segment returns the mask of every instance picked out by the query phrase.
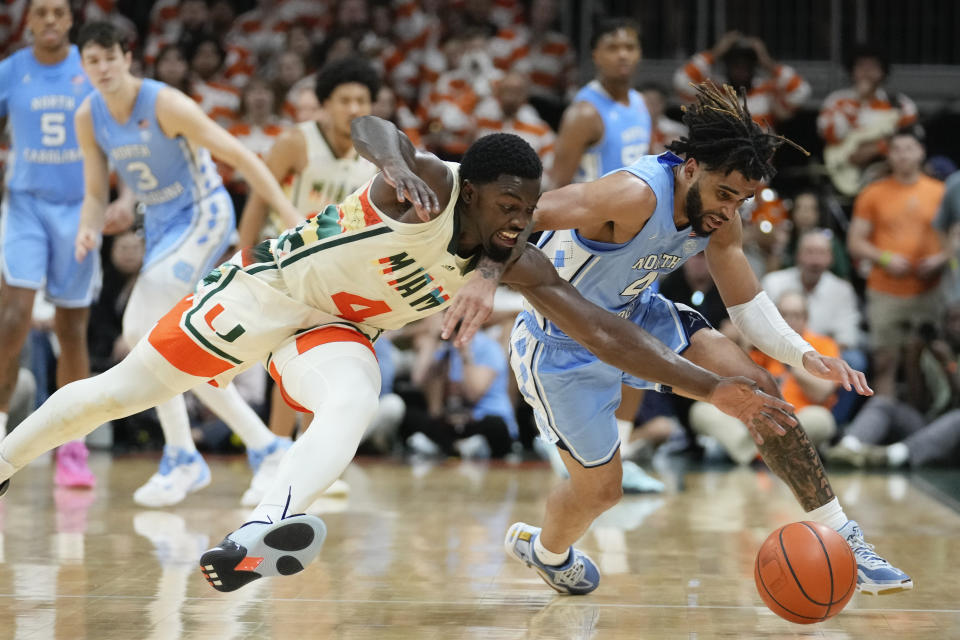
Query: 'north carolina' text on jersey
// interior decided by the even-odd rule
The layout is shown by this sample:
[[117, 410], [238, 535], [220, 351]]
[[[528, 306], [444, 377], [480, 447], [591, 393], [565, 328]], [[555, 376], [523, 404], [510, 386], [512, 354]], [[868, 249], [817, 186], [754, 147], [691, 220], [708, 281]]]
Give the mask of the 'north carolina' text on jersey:
[[599, 81], [595, 80], [581, 88], [575, 96], [575, 101], [587, 101], [596, 108], [603, 121], [604, 133], [602, 140], [584, 153], [574, 180], [578, 182], [592, 181], [612, 171], [632, 164], [649, 151], [652, 126], [651, 118], [641, 94], [634, 89], [629, 90], [629, 105], [625, 105], [613, 99], [603, 88]]
[[8, 189], [30, 193], [49, 202], [74, 202], [82, 200], [84, 193], [82, 159], [73, 125], [74, 113], [92, 88], [82, 69], [78, 49], [71, 45], [65, 60], [52, 65], [44, 65], [37, 61], [30, 46], [18, 51], [0, 63], [0, 117], [8, 116], [13, 153], [6, 180]]
[[138, 201], [146, 205], [145, 230], [148, 241], [162, 230], [181, 224], [188, 224], [201, 200], [222, 186], [222, 181], [209, 152], [201, 147], [192, 150], [184, 136], [168, 137], [160, 128], [156, 114], [156, 102], [159, 91], [168, 85], [149, 79], [143, 79], [131, 114], [126, 123], [118, 123], [110, 113], [100, 92], [91, 93], [91, 112], [96, 140], [124, 181], [135, 193]]
[[[682, 164], [682, 159], [667, 152], [658, 156], [646, 155], [623, 169], [647, 183], [656, 195], [657, 202], [655, 210], [639, 233], [631, 240], [622, 244], [603, 243], [581, 237], [577, 230], [549, 231], [541, 237], [538, 246], [552, 260], [560, 275], [571, 283], [585, 298], [607, 310], [626, 318], [631, 316], [638, 305], [643, 305], [652, 294], [650, 287], [659, 277], [675, 270], [690, 257], [702, 251], [709, 241], [708, 237], [695, 235], [690, 226], [677, 230], [673, 219], [674, 199], [674, 180], [673, 167]], [[558, 328], [527, 305], [527, 309], [535, 316], [538, 326], [549, 335], [565, 337]]]

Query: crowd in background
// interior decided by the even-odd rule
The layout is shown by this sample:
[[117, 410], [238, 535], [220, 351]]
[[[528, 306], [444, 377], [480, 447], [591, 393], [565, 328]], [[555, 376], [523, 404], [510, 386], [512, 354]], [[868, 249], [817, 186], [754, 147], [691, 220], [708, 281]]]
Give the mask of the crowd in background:
[[[884, 85], [889, 69], [882, 50], [866, 46], [850, 51], [850, 86], [827, 95], [816, 119], [825, 154], [778, 178], [743, 208], [746, 252], [760, 280], [788, 323], [823, 354], [840, 356], [868, 375], [878, 395], [864, 402], [832, 384], [769, 359], [748, 344], [741, 345], [777, 378], [809, 434], [829, 461], [860, 466], [897, 466], [956, 461], [960, 446], [960, 277], [956, 261], [960, 244], [960, 176], [949, 158], [926, 158], [921, 116], [911, 99]], [[326, 118], [313, 89], [316, 71], [338, 58], [368, 58], [382, 79], [372, 113], [395, 122], [417, 146], [455, 161], [476, 137], [499, 130], [524, 136], [550, 168], [563, 115], [582, 80], [573, 44], [557, 27], [558, 0], [262, 0], [244, 3], [225, 0], [157, 0], [145, 21], [123, 14], [113, 0], [95, 0], [80, 6], [75, 23], [105, 18], [128, 32], [138, 74], [163, 81], [193, 97], [208, 115], [262, 157], [292, 124]], [[535, 428], [516, 392], [503, 344], [518, 305], [505, 293], [488, 330], [460, 349], [440, 340], [438, 324], [429, 320], [377, 342], [390, 410], [372, 431], [360, 452], [479, 457], [518, 456], [531, 449]], [[651, 154], [685, 133], [677, 107], [689, 98], [689, 85], [709, 78], [743, 87], [753, 117], [776, 130], [811, 98], [810, 84], [793, 69], [772, 59], [761, 38], [730, 30], [709, 50], [695, 53], [677, 69], [672, 88], [644, 82], [643, 63], [635, 75], [651, 117]], [[650, 392], [642, 401], [628, 453], [641, 461], [660, 447], [694, 450], [713, 446], [738, 463], [752, 463], [757, 452], [744, 427], [711, 406]], [[107, 369], [129, 350], [120, 337], [120, 319], [143, 253], [142, 239], [133, 231], [106, 239], [104, 288], [91, 314], [89, 341], [94, 371]], [[738, 339], [701, 254], [658, 284], [663, 295], [700, 310], [716, 328]], [[56, 348], [42, 308], [38, 308], [26, 368], [33, 372], [38, 403], [50, 392]], [[29, 43], [19, 13], [28, 3], [8, 0], [0, 9], [0, 58]], [[147, 413], [113, 426], [117, 447], [144, 448], [157, 443], [158, 432]], [[197, 439], [213, 450], [235, 447], [225, 426], [195, 407], [193, 419]], [[266, 416], [270, 382], [262, 370], [242, 375], [245, 396]], [[243, 178], [224, 169], [224, 178], [240, 212], [249, 192]]]

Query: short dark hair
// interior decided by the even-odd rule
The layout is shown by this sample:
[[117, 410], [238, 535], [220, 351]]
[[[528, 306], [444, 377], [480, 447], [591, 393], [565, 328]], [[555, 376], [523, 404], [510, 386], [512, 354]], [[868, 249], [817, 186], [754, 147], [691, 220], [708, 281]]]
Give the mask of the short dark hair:
[[852, 73], [853, 67], [859, 59], [870, 58], [877, 60], [885, 77], [889, 75], [890, 67], [890, 61], [886, 49], [877, 43], [860, 43], [855, 45], [847, 51], [844, 61], [844, 65], [848, 73]]
[[771, 161], [775, 151], [785, 141], [805, 153], [806, 151], [788, 139], [767, 132], [753, 121], [747, 107], [745, 97], [728, 85], [718, 86], [710, 82], [696, 85], [696, 103], [683, 106], [683, 122], [688, 128], [688, 134], [667, 145], [667, 149], [688, 158], [694, 158], [705, 166], [708, 171], [721, 171], [726, 175], [737, 170], [750, 180], [770, 179], [777, 173]]
[[326, 101], [339, 85], [350, 83], [358, 83], [366, 86], [370, 92], [371, 100], [375, 100], [380, 86], [380, 79], [377, 71], [366, 59], [357, 57], [350, 57], [336, 60], [325, 65], [316, 73], [315, 94], [321, 104]]
[[109, 49], [118, 44], [122, 52], [128, 52], [128, 43], [122, 31], [112, 23], [104, 21], [93, 21], [85, 23], [79, 30], [76, 43], [78, 50], [82, 52], [84, 48], [87, 44], [94, 43], [99, 45], [106, 49]]
[[461, 180], [467, 180], [476, 185], [487, 184], [496, 180], [502, 175], [509, 175], [529, 179], [541, 179], [543, 167], [539, 157], [532, 147], [522, 138], [514, 134], [504, 133], [493, 133], [479, 138], [471, 144], [462, 158], [459, 171]]
[[595, 50], [597, 45], [602, 37], [622, 29], [627, 29], [635, 32], [639, 41], [641, 33], [639, 22], [628, 18], [619, 17], [617, 18], [606, 18], [599, 21], [596, 26], [591, 35], [590, 42], [590, 47], [591, 51]]

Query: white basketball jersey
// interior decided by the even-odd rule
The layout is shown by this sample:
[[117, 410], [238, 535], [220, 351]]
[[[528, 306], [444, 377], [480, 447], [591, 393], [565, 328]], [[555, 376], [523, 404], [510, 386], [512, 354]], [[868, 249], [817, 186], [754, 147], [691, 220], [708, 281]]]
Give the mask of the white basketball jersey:
[[368, 198], [373, 178], [338, 205], [330, 205], [295, 228], [287, 231], [271, 243], [273, 264], [257, 274], [265, 279], [279, 278], [273, 285], [298, 302], [356, 324], [366, 333], [376, 335], [383, 330], [395, 329], [434, 313], [447, 306], [452, 297], [466, 281], [474, 260], [457, 257], [456, 249], [459, 234], [457, 217], [454, 212], [459, 195], [459, 164], [447, 163], [453, 173], [454, 184], [447, 207], [434, 219], [425, 223], [401, 223], [382, 213]]
[[294, 177], [290, 193], [292, 204], [304, 215], [318, 212], [328, 205], [340, 203], [351, 193], [357, 189], [377, 173], [378, 169], [374, 164], [363, 158], [353, 148], [344, 158], [337, 158], [321, 132], [319, 124], [313, 120], [296, 124], [306, 141], [307, 163], [303, 171]]

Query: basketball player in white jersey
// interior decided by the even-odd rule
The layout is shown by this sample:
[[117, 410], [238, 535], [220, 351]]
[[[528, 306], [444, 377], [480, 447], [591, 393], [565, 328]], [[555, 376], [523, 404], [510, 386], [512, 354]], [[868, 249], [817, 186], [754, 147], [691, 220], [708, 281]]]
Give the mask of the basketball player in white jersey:
[[206, 276], [193, 295], [183, 298], [117, 366], [93, 379], [73, 383], [59, 391], [0, 443], [0, 496], [18, 469], [59, 443], [92, 430], [98, 424], [162, 402], [173, 395], [213, 380], [221, 384], [247, 366], [261, 360], [290, 399], [313, 413], [314, 425], [286, 452], [274, 482], [246, 523], [201, 557], [202, 572], [214, 588], [229, 592], [261, 577], [297, 574], [319, 553], [327, 529], [320, 519], [302, 512], [349, 464], [376, 408], [381, 378], [371, 342], [381, 333], [441, 311], [468, 279], [481, 253], [501, 262], [513, 261], [503, 280], [519, 289], [535, 307], [611, 365], [705, 398], [772, 436], [797, 423], [785, 413], [791, 405], [762, 393], [746, 378], [721, 378], [684, 360], [635, 325], [589, 303], [558, 275], [550, 260], [536, 250], [516, 251], [519, 235], [530, 222], [539, 196], [542, 165], [534, 149], [513, 134], [491, 134], [472, 143], [459, 166], [418, 151], [390, 122], [367, 116], [353, 123], [357, 148], [384, 170], [336, 207], [332, 205], [279, 237], [244, 250]]
[[[350, 135], [351, 122], [357, 117], [369, 115], [380, 85], [377, 71], [364, 59], [351, 57], [328, 63], [317, 73], [314, 90], [322, 110], [320, 119], [300, 122], [279, 136], [264, 160], [276, 179], [284, 186], [293, 205], [304, 217], [322, 210], [326, 205], [338, 203], [377, 173], [377, 167], [357, 153]], [[265, 237], [275, 237], [285, 228], [294, 226], [300, 221], [278, 220], [276, 214], [269, 215], [268, 203], [258, 194], [251, 194], [244, 208], [239, 225], [239, 247], [249, 247]], [[296, 413], [281, 396], [279, 388], [273, 387], [268, 428], [280, 437], [291, 437], [297, 422]], [[328, 494], [344, 494], [350, 489], [343, 480], [339, 480], [329, 489]]]

